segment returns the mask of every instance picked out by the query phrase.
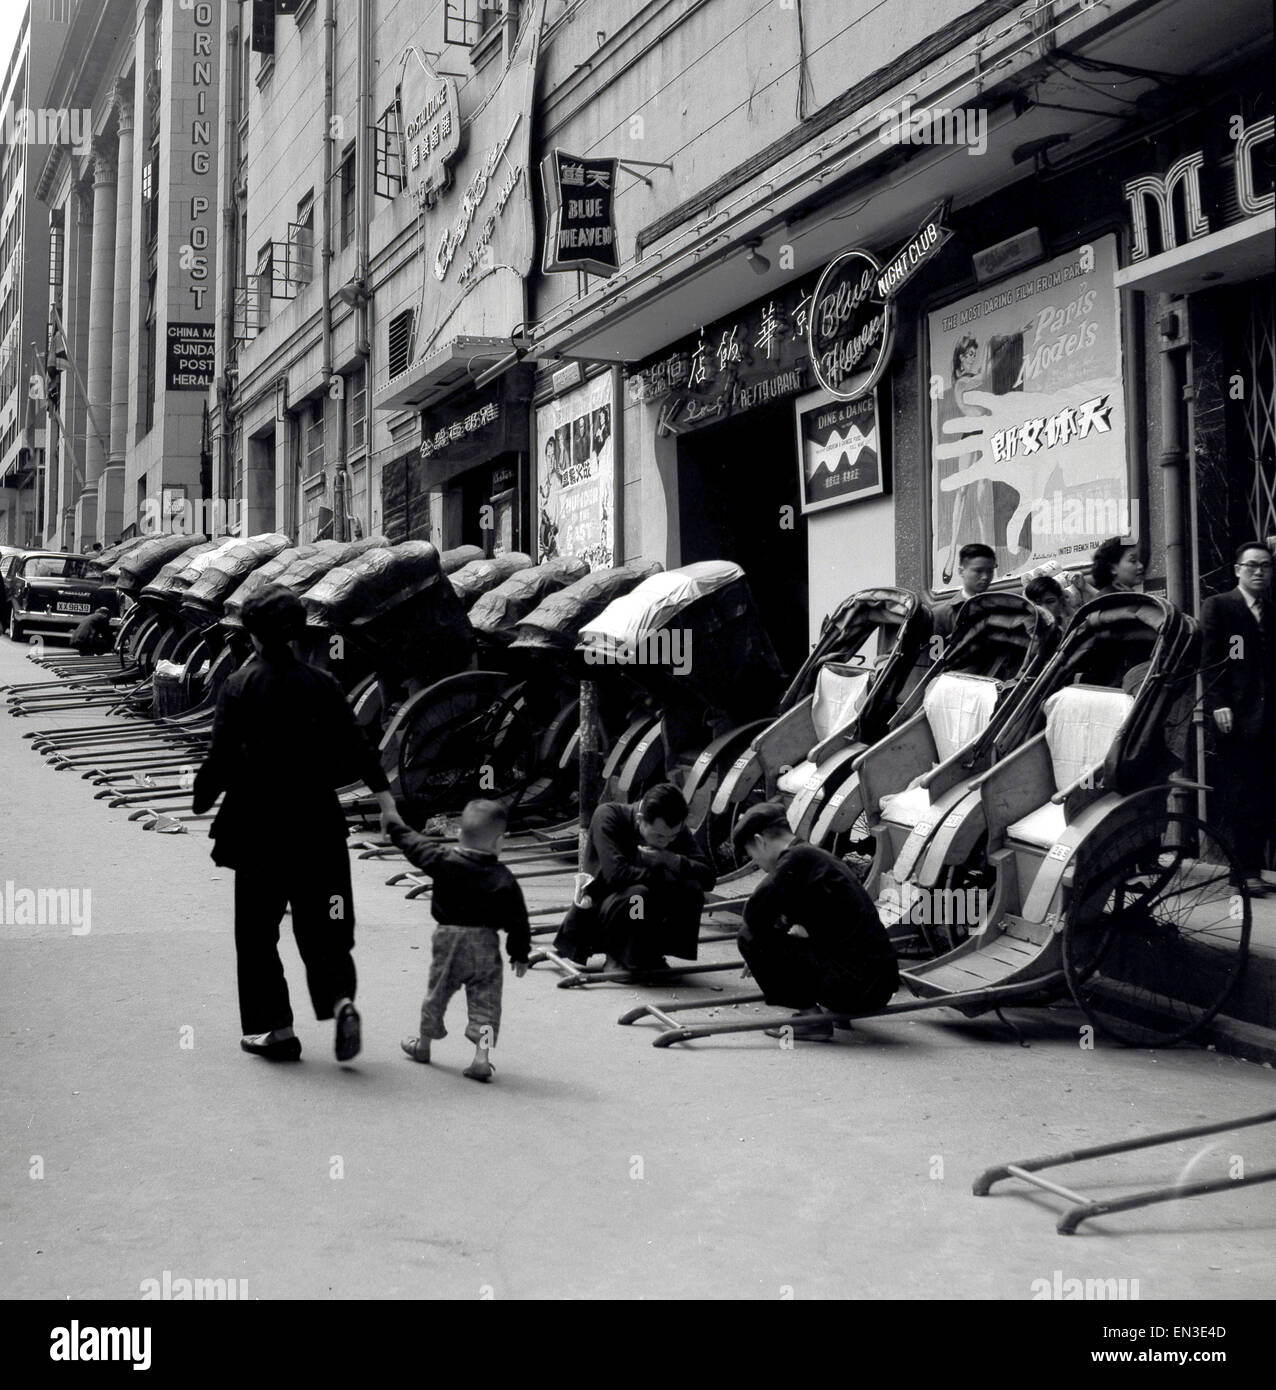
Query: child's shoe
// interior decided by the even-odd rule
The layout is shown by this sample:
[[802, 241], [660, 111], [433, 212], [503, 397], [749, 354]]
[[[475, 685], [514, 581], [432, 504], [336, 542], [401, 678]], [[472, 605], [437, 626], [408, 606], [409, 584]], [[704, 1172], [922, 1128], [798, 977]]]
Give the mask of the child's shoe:
[[431, 1059], [430, 1052], [430, 1039], [414, 1037], [401, 1040], [400, 1044], [402, 1051], [414, 1061], [429, 1064]]
[[489, 1061], [481, 1061], [476, 1059], [462, 1072], [465, 1077], [482, 1082], [492, 1082], [495, 1066]]

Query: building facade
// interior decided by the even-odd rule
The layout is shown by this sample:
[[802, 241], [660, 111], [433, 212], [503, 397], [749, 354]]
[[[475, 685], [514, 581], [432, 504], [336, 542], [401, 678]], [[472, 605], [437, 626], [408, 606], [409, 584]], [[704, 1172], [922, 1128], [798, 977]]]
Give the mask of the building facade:
[[46, 313], [52, 329], [51, 377], [61, 409], [51, 413], [44, 523], [47, 544], [83, 548], [146, 529], [175, 526], [204, 530], [202, 501], [213, 496], [207, 441], [206, 406], [213, 377], [213, 263], [216, 241], [220, 5], [204, 0], [188, 5], [149, 0], [85, 0], [75, 8], [66, 42], [50, 76], [49, 105], [86, 114], [92, 142], [87, 149], [54, 147], [43, 164], [36, 188], [59, 246], [58, 273], [51, 277]]
[[1231, 579], [1227, 556], [1239, 540], [1276, 531], [1273, 502], [1271, 13], [1255, 0], [1109, 0], [1104, 5], [943, 0], [924, 6], [718, 0], [236, 0], [185, 7], [102, 0], [80, 6], [51, 87], [94, 111], [91, 155], [50, 154], [39, 187], [62, 239], [65, 348], [86, 389], [63, 388], [64, 442], [51, 424], [47, 532], [76, 542], [180, 515], [207, 529], [281, 530], [301, 540], [372, 533], [613, 561], [730, 558], [743, 564], [785, 666], [798, 664], [827, 614], [856, 588], [892, 581], [940, 597], [953, 592], [959, 546], [985, 540], [1011, 584], [1044, 566], [1081, 568], [1099, 539], [1129, 533], [1148, 551], [1148, 584], [1190, 610]]
[[51, 72], [69, 27], [71, 0], [33, 0], [24, 15], [0, 88], [0, 125], [4, 139], [0, 157], [0, 544], [35, 544], [42, 532], [42, 477], [47, 443], [43, 403], [32, 395], [32, 377], [43, 378], [48, 316], [47, 280], [58, 274], [61, 250], [56, 234], [35, 197], [35, 183], [51, 145], [72, 146], [87, 140], [87, 131], [66, 112], [50, 108], [46, 98]]

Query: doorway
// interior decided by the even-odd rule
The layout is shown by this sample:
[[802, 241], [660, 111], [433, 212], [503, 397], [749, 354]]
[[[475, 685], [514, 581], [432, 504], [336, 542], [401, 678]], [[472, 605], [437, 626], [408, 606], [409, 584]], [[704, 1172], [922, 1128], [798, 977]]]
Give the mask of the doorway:
[[759, 407], [736, 418], [678, 438], [678, 495], [682, 564], [718, 559], [735, 562], [744, 569], [755, 603], [783, 668], [791, 677], [808, 655], [808, 530], [801, 510], [792, 400]]

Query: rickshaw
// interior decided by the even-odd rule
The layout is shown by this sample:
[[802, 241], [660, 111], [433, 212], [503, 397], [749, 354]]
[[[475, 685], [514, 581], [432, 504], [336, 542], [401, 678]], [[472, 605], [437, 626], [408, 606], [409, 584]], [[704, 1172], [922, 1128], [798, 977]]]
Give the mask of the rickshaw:
[[649, 787], [662, 780], [686, 781], [698, 753], [708, 742], [773, 709], [783, 686], [783, 674], [756, 610], [743, 569], [730, 561], [707, 561], [652, 575], [609, 606], [580, 632], [581, 660], [605, 691], [619, 680], [636, 707], [626, 727], [613, 744], [604, 767], [604, 799], [635, 800]]
[[853, 594], [823, 623], [820, 639], [778, 704], [779, 717], [730, 731], [705, 748], [694, 764], [685, 789], [705, 845], [721, 873], [740, 868], [732, 844], [732, 829], [749, 806], [778, 797], [790, 804], [791, 824], [805, 835], [822, 800], [848, 776], [855, 756], [883, 734], [899, 703], [923, 671], [931, 629], [930, 613], [913, 592], [879, 586]]
[[[1166, 1046], [1198, 1034], [1220, 1010], [1244, 971], [1252, 911], [1243, 873], [1225, 839], [1182, 805], [1202, 788], [1174, 771], [1185, 755], [1200, 651], [1196, 622], [1154, 595], [1114, 594], [1099, 597], [1079, 610], [1060, 647], [995, 735], [991, 765], [961, 788], [978, 802], [978, 819], [995, 885], [966, 940], [937, 958], [902, 970], [902, 979], [918, 998], [863, 1015], [832, 1015], [833, 1023], [950, 1007], [970, 1017], [1011, 1004], [1046, 1003], [1068, 992], [1098, 1031], [1119, 1043]], [[804, 1018], [740, 1020], [684, 1026], [672, 1014], [706, 1005], [702, 1002], [643, 1006], [621, 1017], [626, 1025], [651, 1016], [665, 1025], [656, 1046], [724, 1033], [801, 1023]], [[950, 838], [969, 826], [976, 813], [959, 798], [957, 809], [937, 824]], [[759, 1001], [759, 994], [717, 1000], [717, 1008]], [[911, 883], [926, 870], [923, 857]]]
[[[876, 897], [882, 877], [896, 862], [916, 827], [935, 820], [932, 808], [955, 784], [969, 780], [991, 761], [993, 740], [1057, 647], [1060, 630], [1042, 610], [1018, 594], [988, 592], [967, 600], [944, 649], [893, 716], [888, 732], [857, 757], [851, 774], [823, 805], [807, 839], [841, 857], [856, 855], [863, 868], [865, 889]], [[950, 865], [949, 880], [961, 874], [963, 889], [974, 886], [987, 871], [983, 863]], [[936, 949], [926, 912], [904, 917], [918, 928], [930, 954]], [[895, 879], [907, 876], [896, 866]]]

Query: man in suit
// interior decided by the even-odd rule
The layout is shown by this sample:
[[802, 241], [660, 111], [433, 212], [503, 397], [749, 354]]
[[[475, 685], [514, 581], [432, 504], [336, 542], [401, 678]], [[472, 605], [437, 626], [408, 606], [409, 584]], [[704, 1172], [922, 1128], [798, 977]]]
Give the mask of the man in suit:
[[1276, 619], [1272, 596], [1273, 552], [1261, 541], [1243, 544], [1235, 554], [1236, 588], [1207, 599], [1202, 608], [1204, 677], [1207, 703], [1217, 734], [1216, 792], [1224, 826], [1251, 893], [1268, 891], [1260, 875], [1266, 842], [1273, 828], [1276, 799]]
[[963, 545], [958, 554], [958, 576], [962, 585], [960, 593], [950, 600], [935, 607], [933, 611], [933, 632], [946, 642], [953, 632], [958, 611], [967, 599], [986, 591], [992, 583], [997, 567], [995, 551], [986, 544], [975, 542]]
[[667, 783], [650, 789], [637, 804], [603, 803], [592, 816], [584, 870], [594, 875], [586, 890], [589, 906], [571, 908], [554, 943], [558, 953], [582, 965], [599, 950], [608, 956], [603, 969], [642, 972], [669, 968], [663, 956], [696, 959], [700, 920], [705, 894], [716, 883], [715, 871], [697, 847], [685, 824], [689, 808], [677, 787]]

